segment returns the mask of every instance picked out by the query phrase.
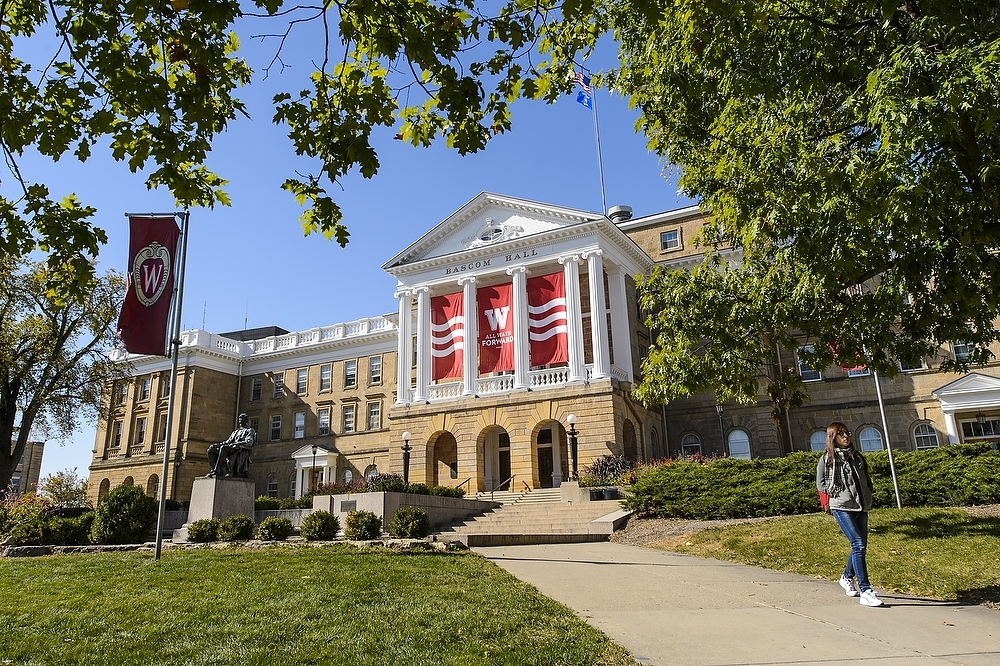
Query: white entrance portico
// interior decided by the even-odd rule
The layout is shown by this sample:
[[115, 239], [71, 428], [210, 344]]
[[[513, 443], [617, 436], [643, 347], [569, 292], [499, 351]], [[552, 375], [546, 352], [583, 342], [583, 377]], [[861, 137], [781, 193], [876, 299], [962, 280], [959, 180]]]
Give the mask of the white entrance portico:
[[1000, 378], [976, 372], [972, 372], [933, 391], [932, 395], [940, 401], [950, 444], [956, 444], [972, 440], [1000, 440]]
[[336, 482], [337, 465], [340, 454], [318, 445], [314, 449], [311, 444], [300, 448], [293, 453], [292, 457], [295, 462], [295, 498], [297, 499], [312, 492], [320, 485]]

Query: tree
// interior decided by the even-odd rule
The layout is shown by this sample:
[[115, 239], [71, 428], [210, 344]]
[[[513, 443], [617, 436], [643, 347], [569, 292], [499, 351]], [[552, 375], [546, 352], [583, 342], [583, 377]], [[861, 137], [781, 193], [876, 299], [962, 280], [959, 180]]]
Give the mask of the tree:
[[9, 258], [0, 259], [0, 442], [11, 442], [12, 446], [0, 446], [0, 487], [6, 486], [12, 476], [29, 437], [38, 432], [57, 438], [70, 434], [79, 420], [98, 413], [101, 389], [105, 384], [123, 378], [129, 365], [112, 361], [108, 353], [120, 346], [114, 331], [124, 287], [124, 280], [114, 272], [96, 279], [85, 288], [85, 295], [69, 299], [62, 305], [56, 305], [45, 296], [48, 275], [44, 264], [17, 263]]
[[87, 498], [88, 480], [78, 477], [76, 468], [61, 471], [42, 478], [38, 486], [38, 493], [48, 498], [54, 505], [62, 507], [87, 507]]

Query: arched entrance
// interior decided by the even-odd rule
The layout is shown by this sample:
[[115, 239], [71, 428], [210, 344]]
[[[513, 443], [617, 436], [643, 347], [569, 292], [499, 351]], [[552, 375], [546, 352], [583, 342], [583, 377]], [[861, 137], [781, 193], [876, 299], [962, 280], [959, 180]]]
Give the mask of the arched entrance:
[[539, 425], [534, 435], [535, 455], [535, 470], [539, 486], [543, 488], [559, 487], [568, 472], [565, 431], [561, 423], [553, 420], [544, 422]]
[[428, 446], [428, 479], [429, 485], [443, 485], [450, 486], [455, 484], [459, 474], [457, 448], [457, 441], [453, 434], [447, 431], [442, 431], [433, 436]]
[[483, 487], [488, 491], [510, 489], [511, 466], [511, 458], [510, 437], [506, 430], [498, 426], [494, 426], [485, 431], [483, 435]]

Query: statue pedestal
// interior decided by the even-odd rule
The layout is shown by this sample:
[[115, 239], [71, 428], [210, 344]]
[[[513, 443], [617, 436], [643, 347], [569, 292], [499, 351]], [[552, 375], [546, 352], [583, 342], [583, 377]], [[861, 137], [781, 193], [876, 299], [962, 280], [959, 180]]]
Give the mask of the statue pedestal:
[[172, 541], [177, 542], [187, 541], [187, 534], [189, 525], [198, 520], [214, 518], [220, 520], [239, 514], [254, 518], [254, 504], [255, 484], [254, 480], [243, 478], [196, 478], [193, 484], [187, 522], [180, 528], [173, 532]]

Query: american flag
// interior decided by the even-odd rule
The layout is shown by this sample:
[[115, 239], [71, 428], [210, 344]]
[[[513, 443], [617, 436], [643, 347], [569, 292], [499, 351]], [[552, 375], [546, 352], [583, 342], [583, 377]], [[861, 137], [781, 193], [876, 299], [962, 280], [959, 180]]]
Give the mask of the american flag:
[[592, 95], [592, 90], [590, 86], [590, 77], [585, 75], [581, 72], [575, 72], [574, 74], [573, 81], [583, 89], [588, 95]]

